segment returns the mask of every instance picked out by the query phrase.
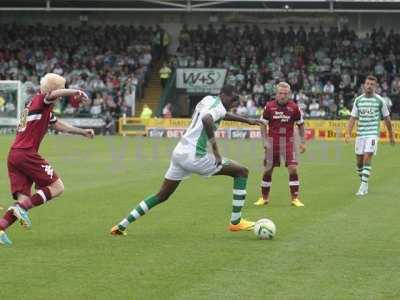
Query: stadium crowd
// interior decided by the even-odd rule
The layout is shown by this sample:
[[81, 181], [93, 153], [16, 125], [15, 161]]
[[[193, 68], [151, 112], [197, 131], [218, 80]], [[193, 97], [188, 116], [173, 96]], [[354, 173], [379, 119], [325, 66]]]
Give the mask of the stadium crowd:
[[276, 84], [283, 80], [289, 82], [294, 93], [294, 99], [298, 101], [306, 116], [313, 118], [334, 118], [347, 117], [350, 113], [352, 102], [356, 94], [360, 93], [362, 83], [367, 75], [372, 73], [379, 78], [378, 93], [382, 95], [391, 109], [398, 113], [400, 109], [400, 78], [398, 74], [400, 63], [400, 34], [393, 31], [385, 32], [382, 28], [378, 30], [374, 29], [364, 37], [360, 37], [353, 31], [345, 27], [340, 31], [335, 27], [328, 29], [311, 27], [308, 32], [302, 27], [295, 31], [291, 26], [277, 30], [261, 29], [255, 25], [251, 26], [231, 27], [223, 25], [217, 29], [210, 24], [207, 28], [200, 26], [190, 29], [184, 25], [179, 36], [179, 47], [173, 63], [181, 67], [215, 67], [228, 69], [227, 82], [235, 86], [240, 96], [240, 104], [237, 110], [239, 114], [254, 116], [260, 115], [262, 106], [273, 96]]
[[[223, 25], [217, 29], [210, 24], [206, 28], [200, 25], [195, 28], [189, 28], [184, 24], [179, 36], [179, 46], [176, 54], [168, 56], [170, 67], [213, 67], [228, 69], [226, 81], [236, 87], [240, 101], [237, 113], [254, 117], [260, 115], [264, 104], [273, 96], [277, 81], [285, 80], [291, 84], [295, 98], [308, 118], [335, 118], [348, 117], [354, 96], [361, 92], [360, 87], [366, 75], [372, 73], [379, 78], [378, 93], [384, 97], [392, 112], [398, 114], [400, 110], [400, 78], [398, 74], [400, 63], [400, 34], [393, 31], [385, 32], [382, 28], [373, 30], [364, 37], [357, 36], [355, 32], [344, 27], [340, 31], [334, 27], [327, 30], [321, 27], [307, 31], [302, 27], [295, 31], [291, 26], [277, 30], [261, 29], [257, 25], [235, 27]], [[56, 113], [83, 116], [119, 116], [125, 113], [130, 116], [135, 98], [142, 97], [154, 58], [167, 57], [168, 34], [160, 27], [108, 26], [93, 26], [85, 25], [78, 27], [6, 24], [0, 26], [0, 80], [22, 80], [26, 98], [34, 92], [41, 76], [50, 71], [65, 76], [69, 86], [85, 90], [93, 100], [88, 106], [80, 108], [72, 101], [64, 100], [55, 109]], [[0, 94], [0, 113], [14, 108]]]
[[[94, 100], [87, 107], [79, 108], [73, 102], [66, 99], [54, 110], [58, 113], [96, 116], [107, 113], [114, 115], [131, 112], [134, 97], [143, 97], [144, 87], [149, 75], [153, 55], [162, 55], [161, 48], [156, 51], [157, 39], [163, 30], [158, 26], [154, 28], [127, 26], [100, 26], [96, 27], [85, 25], [77, 27], [34, 25], [2, 24], [0, 28], [0, 80], [21, 80], [23, 84], [24, 98], [28, 98], [38, 87], [40, 77], [49, 72], [56, 73], [65, 77], [69, 87], [84, 90]], [[0, 108], [0, 111], [6, 111], [7, 100]]]

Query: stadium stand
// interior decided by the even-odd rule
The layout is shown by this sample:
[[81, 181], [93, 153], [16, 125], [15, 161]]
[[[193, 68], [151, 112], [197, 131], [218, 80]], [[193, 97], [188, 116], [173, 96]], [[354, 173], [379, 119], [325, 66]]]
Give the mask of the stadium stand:
[[200, 26], [190, 29], [184, 25], [180, 33], [178, 53], [175, 59], [179, 67], [220, 67], [228, 69], [227, 82], [236, 86], [241, 102], [237, 112], [243, 115], [257, 116], [261, 113], [260, 109], [273, 94], [277, 82], [284, 80], [290, 83], [294, 92], [294, 99], [298, 101], [307, 117], [334, 119], [348, 116], [355, 95], [361, 92], [360, 87], [367, 74], [374, 73], [379, 79], [378, 93], [384, 96], [389, 106], [395, 114], [399, 112], [400, 79], [397, 72], [400, 56], [399, 45], [400, 35], [392, 30], [385, 32], [382, 28], [373, 30], [364, 37], [358, 36], [354, 31], [344, 27], [339, 31], [337, 27], [314, 29], [312, 26], [308, 32], [301, 26], [297, 31], [291, 26], [277, 30], [261, 29], [255, 25], [251, 26], [231, 27], [223, 25], [218, 29], [210, 25], [206, 28]]
[[[184, 24], [178, 38], [178, 47], [176, 53], [168, 57], [170, 67], [220, 67], [228, 69], [226, 81], [236, 86], [241, 104], [236, 111], [242, 115], [259, 116], [265, 103], [273, 94], [276, 83], [281, 80], [287, 80], [293, 87], [294, 99], [300, 103], [306, 117], [331, 119], [344, 118], [348, 116], [354, 96], [360, 92], [359, 88], [366, 75], [373, 72], [379, 79], [378, 93], [384, 96], [395, 117], [400, 113], [400, 79], [397, 72], [400, 61], [400, 35], [392, 30], [374, 29], [363, 37], [345, 26], [340, 31], [337, 27], [325, 28], [311, 28], [307, 31], [302, 27], [295, 29], [290, 26], [275, 31], [254, 25], [234, 26], [223, 25], [217, 28], [212, 25], [189, 28]], [[94, 99], [88, 107], [78, 108], [70, 101], [64, 101], [54, 110], [60, 114], [79, 116], [104, 116], [108, 111], [115, 119], [124, 114], [131, 115], [133, 98], [139, 99], [145, 97], [145, 102], [137, 101], [135, 114], [139, 116], [143, 103], [148, 103], [155, 112], [162, 92], [158, 79], [158, 72], [161, 65], [160, 56], [166, 56], [163, 50], [154, 42], [163, 30], [161, 27], [107, 26], [95, 26], [87, 25], [74, 28], [62, 25], [49, 26], [40, 24], [30, 25], [2, 24], [0, 28], [2, 33], [0, 37], [0, 80], [22, 80], [28, 95], [34, 91], [40, 77], [47, 72], [54, 72], [65, 76], [70, 87], [83, 89]], [[0, 112], [12, 109], [5, 99], [0, 97]], [[150, 81], [150, 87], [147, 99], [143, 89]]]
[[150, 76], [152, 59], [152, 43], [155, 32], [150, 28], [127, 26], [92, 26], [68, 27], [61, 25], [54, 26], [5, 24], [1, 25], [0, 70], [0, 80], [21, 80], [27, 88], [28, 94], [37, 88], [39, 78], [47, 72], [53, 72], [64, 76], [71, 88], [84, 89], [93, 100], [90, 106], [78, 109], [72, 102], [64, 101], [55, 109], [58, 113], [77, 116], [100, 115], [108, 111], [116, 117], [124, 113], [130, 115], [133, 93], [138, 98], [144, 97], [144, 88]]

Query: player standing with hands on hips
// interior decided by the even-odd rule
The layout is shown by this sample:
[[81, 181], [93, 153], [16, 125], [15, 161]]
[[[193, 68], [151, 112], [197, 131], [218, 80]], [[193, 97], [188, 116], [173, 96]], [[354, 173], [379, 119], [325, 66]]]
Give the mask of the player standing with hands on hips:
[[277, 86], [276, 99], [267, 103], [264, 109], [262, 119], [266, 121], [267, 125], [261, 127], [262, 135], [264, 143], [265, 154], [264, 165], [265, 169], [262, 179], [261, 188], [262, 196], [253, 205], [260, 206], [268, 204], [270, 201], [269, 195], [271, 187], [274, 167], [279, 167], [282, 158], [287, 168], [289, 175], [289, 185], [291, 196], [291, 204], [296, 207], [303, 207], [304, 205], [299, 199], [299, 178], [297, 168], [298, 163], [294, 137], [294, 124], [298, 126], [300, 138], [300, 152], [304, 153], [306, 149], [305, 144], [305, 135], [304, 122], [301, 110], [295, 102], [290, 100], [291, 92], [290, 84], [281, 81]]
[[361, 181], [359, 189], [356, 195], [361, 196], [368, 194], [368, 182], [372, 169], [371, 164], [373, 155], [376, 155], [380, 132], [380, 121], [382, 116], [383, 118], [389, 134], [389, 139], [391, 144], [394, 145], [395, 141], [389, 111], [382, 97], [375, 93], [377, 84], [377, 78], [373, 76], [368, 76], [365, 81], [364, 86], [364, 93], [356, 98], [354, 101], [353, 107], [345, 136], [346, 143], [349, 142], [352, 130], [357, 120], [357, 135], [355, 144], [355, 148], [357, 171]]
[[[41, 205], [52, 199], [61, 195], [64, 190], [64, 186], [62, 181], [54, 171], [51, 165], [38, 154], [38, 150], [42, 140], [48, 130], [49, 124], [57, 131], [73, 134], [81, 135], [88, 138], [93, 138], [94, 134], [93, 129], [81, 129], [70, 125], [57, 119], [52, 112], [55, 102], [62, 97], [69, 96], [73, 96], [81, 102], [86, 102], [89, 100], [87, 95], [83, 92], [79, 90], [65, 88], [65, 79], [57, 74], [49, 73], [40, 80], [40, 90], [27, 104], [20, 117], [20, 122], [17, 128], [17, 132], [16, 137], [11, 147], [8, 157], [8, 171], [10, 182], [12, 196], [17, 202], [13, 205], [9, 207], [4, 215], [0, 220], [0, 244], [11, 245], [12, 243], [6, 234], [5, 230], [17, 220], [25, 227], [31, 227], [31, 222], [27, 211], [32, 208]], [[33, 183], [35, 183], [36, 193], [31, 197], [31, 189]]]

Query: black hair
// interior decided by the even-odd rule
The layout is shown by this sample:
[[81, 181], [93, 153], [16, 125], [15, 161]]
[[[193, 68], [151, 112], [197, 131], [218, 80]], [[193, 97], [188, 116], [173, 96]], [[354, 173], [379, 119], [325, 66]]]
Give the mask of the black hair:
[[227, 84], [223, 86], [220, 91], [221, 94], [225, 94], [227, 96], [233, 96], [235, 91], [235, 90], [234, 86]]

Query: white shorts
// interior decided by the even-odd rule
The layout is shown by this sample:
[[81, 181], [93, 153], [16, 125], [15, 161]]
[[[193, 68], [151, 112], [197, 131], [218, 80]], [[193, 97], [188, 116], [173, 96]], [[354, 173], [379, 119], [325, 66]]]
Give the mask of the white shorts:
[[365, 153], [374, 153], [374, 155], [376, 155], [378, 146], [378, 141], [379, 141], [378, 137], [374, 137], [372, 136], [370, 137], [357, 137], [355, 143], [355, 154], [359, 155], [363, 155]]
[[182, 153], [174, 151], [171, 160], [169, 168], [165, 174], [165, 178], [170, 180], [179, 181], [189, 177], [193, 173], [198, 174], [202, 176], [208, 177], [214, 175], [222, 169], [222, 165], [216, 166], [215, 161], [214, 155], [208, 153], [202, 157], [196, 157], [193, 152], [189, 153]]

